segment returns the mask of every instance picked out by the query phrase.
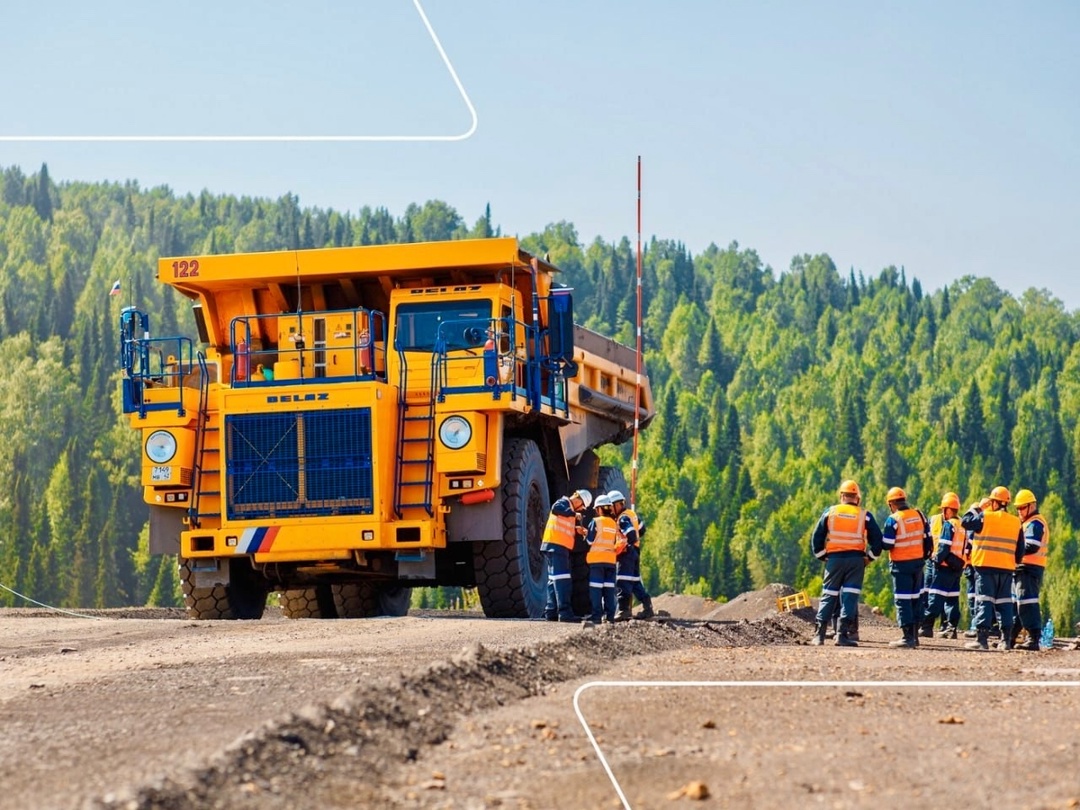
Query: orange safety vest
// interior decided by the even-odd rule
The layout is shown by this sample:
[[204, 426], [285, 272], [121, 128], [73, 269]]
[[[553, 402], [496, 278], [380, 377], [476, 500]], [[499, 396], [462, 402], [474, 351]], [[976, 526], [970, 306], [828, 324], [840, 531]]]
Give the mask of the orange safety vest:
[[1036, 514], [1023, 523], [1024, 529], [1031, 522], [1037, 521], [1042, 524], [1043, 530], [1040, 549], [1035, 553], [1025, 555], [1022, 560], [1023, 565], [1032, 565], [1045, 567], [1048, 549], [1049, 531], [1045, 518], [1038, 514]]
[[[966, 566], [967, 560], [965, 554], [965, 535], [958, 518], [948, 519], [953, 528], [950, 550], [952, 554], [963, 560]], [[939, 512], [930, 517], [930, 531], [936, 547], [941, 536], [944, 522], [943, 513]]]
[[637, 532], [637, 541], [633, 544], [635, 548], [640, 547], [640, 521], [634, 510], [628, 508], [623, 510], [623, 512], [619, 514], [620, 519], [624, 515], [629, 517], [633, 525], [634, 531]]
[[890, 559], [895, 562], [923, 559], [924, 517], [919, 510], [911, 508], [894, 512], [891, 516], [897, 524], [897, 533], [890, 554]]
[[549, 516], [542, 539], [542, 543], [549, 543], [561, 546], [573, 550], [575, 545], [577, 520], [575, 516], [561, 516], [553, 513]]
[[593, 520], [595, 530], [594, 538], [586, 557], [586, 564], [615, 564], [617, 551], [620, 541], [620, 534], [615, 520], [606, 516], [598, 515]]
[[853, 504], [838, 504], [830, 508], [826, 523], [827, 529], [825, 547], [826, 554], [851, 551], [865, 552], [866, 543], [865, 536], [866, 512], [860, 507]]
[[972, 539], [970, 563], [976, 567], [987, 567], [1008, 570], [1015, 570], [1015, 551], [1022, 526], [1018, 517], [1005, 511], [984, 511], [982, 530], [974, 535]]

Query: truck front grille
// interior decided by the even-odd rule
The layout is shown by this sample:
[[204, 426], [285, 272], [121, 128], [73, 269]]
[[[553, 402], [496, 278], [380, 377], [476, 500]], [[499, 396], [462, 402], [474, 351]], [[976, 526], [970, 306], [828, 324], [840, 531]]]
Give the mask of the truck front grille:
[[370, 407], [357, 409], [284, 413], [233, 415], [225, 417], [226, 515], [231, 519], [372, 514], [373, 508], [372, 436]]

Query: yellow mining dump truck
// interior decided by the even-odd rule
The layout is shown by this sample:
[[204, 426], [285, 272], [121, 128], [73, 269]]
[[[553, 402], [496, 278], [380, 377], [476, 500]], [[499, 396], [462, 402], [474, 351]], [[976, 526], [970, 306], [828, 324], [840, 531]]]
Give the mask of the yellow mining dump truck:
[[[121, 311], [120, 342], [123, 411], [142, 436], [141, 481], [150, 510], [150, 552], [177, 555], [187, 610], [200, 619], [259, 618], [272, 591], [280, 591], [283, 611], [290, 617], [359, 617], [406, 612], [411, 586], [476, 586], [485, 614], [494, 617], [540, 617], [545, 600], [546, 572], [539, 548], [551, 502], [574, 488], [608, 489], [625, 485], [620, 471], [599, 465], [595, 447], [626, 441], [655, 411], [647, 378], [638, 379], [635, 351], [573, 323], [572, 291], [554, 281], [557, 268], [524, 252], [513, 238], [161, 259], [158, 279], [192, 299], [198, 337], [151, 337], [147, 314], [132, 306]], [[586, 611], [587, 586], [575, 596]]]

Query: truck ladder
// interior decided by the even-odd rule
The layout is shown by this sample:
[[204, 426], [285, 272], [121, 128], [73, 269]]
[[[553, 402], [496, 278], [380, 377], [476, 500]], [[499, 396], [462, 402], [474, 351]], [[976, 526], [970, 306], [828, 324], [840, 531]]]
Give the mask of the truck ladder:
[[409, 393], [407, 360], [403, 351], [399, 351], [399, 386], [398, 441], [396, 464], [394, 510], [400, 520], [405, 510], [423, 508], [430, 518], [434, 516], [431, 500], [434, 462], [435, 409], [439, 352], [433, 353], [430, 382], [425, 391], [416, 391], [410, 401]]
[[[191, 528], [199, 528], [203, 518], [220, 518], [221, 494], [220, 432], [217, 427], [208, 424], [208, 398], [209, 376], [204, 353], [199, 352], [197, 356], [200, 369], [200, 397], [196, 428], [193, 491], [192, 502], [188, 510], [189, 524]], [[216, 505], [217, 511], [201, 512], [204, 497], [208, 500], [212, 508]], [[207, 457], [213, 461], [213, 469], [207, 470]]]

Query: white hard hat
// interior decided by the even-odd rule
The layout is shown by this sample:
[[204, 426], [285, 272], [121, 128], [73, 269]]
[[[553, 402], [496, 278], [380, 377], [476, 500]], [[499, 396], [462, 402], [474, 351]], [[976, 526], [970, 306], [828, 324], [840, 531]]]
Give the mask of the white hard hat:
[[592, 493], [586, 489], [580, 489], [573, 493], [571, 497], [575, 497], [581, 500], [585, 508], [589, 508], [593, 501]]
[[626, 499], [622, 492], [618, 490], [613, 490], [609, 492], [608, 491], [607, 496], [611, 503], [617, 503], [615, 502], [625, 501]]
[[609, 496], [604, 494], [598, 496], [595, 500], [595, 507], [598, 508], [604, 506], [611, 506], [611, 500]]

